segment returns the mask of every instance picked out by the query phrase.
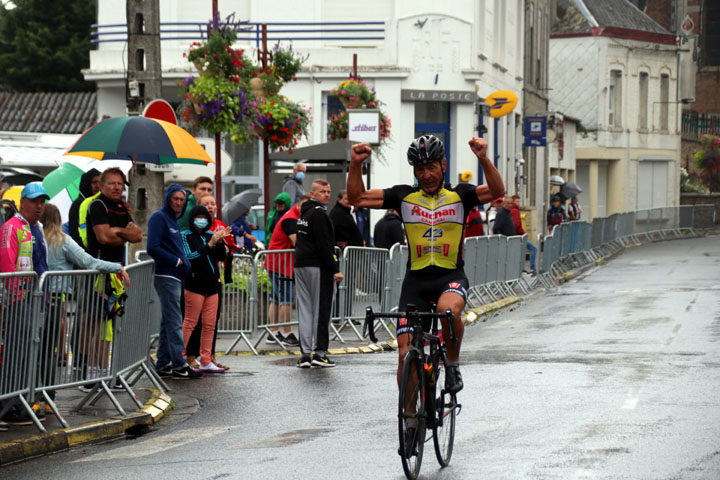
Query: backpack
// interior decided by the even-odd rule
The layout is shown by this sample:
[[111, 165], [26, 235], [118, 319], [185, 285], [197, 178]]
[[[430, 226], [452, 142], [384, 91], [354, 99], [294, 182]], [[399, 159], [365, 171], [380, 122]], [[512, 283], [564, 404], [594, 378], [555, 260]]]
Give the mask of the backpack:
[[563, 223], [564, 217], [562, 210], [557, 210], [551, 211], [550, 215], [551, 225], [555, 225]]

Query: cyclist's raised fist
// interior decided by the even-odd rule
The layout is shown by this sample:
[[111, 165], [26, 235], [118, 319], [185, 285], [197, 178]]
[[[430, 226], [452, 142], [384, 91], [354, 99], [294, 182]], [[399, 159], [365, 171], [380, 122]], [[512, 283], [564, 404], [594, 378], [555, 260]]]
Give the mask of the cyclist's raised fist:
[[487, 147], [488, 145], [486, 140], [482, 138], [477, 137], [473, 137], [469, 142], [471, 149], [476, 156], [481, 157], [486, 156], [487, 152]]
[[352, 146], [351, 151], [351, 162], [361, 162], [368, 158], [371, 154], [372, 150], [369, 143], [359, 143], [361, 144], [356, 144]]

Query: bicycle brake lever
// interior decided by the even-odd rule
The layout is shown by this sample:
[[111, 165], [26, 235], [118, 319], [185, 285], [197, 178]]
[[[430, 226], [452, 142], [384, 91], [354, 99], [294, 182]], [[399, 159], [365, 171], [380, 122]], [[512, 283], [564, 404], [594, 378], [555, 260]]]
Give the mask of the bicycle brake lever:
[[453, 313], [451, 309], [447, 308], [445, 312], [447, 323], [449, 329], [451, 340], [453, 343], [457, 343], [457, 338], [455, 334], [454, 327], [454, 320], [455, 318]]
[[374, 322], [375, 316], [371, 307], [369, 305], [366, 310], [365, 322], [363, 328], [363, 337], [369, 336], [373, 343], [377, 343], [378, 340], [374, 333]]

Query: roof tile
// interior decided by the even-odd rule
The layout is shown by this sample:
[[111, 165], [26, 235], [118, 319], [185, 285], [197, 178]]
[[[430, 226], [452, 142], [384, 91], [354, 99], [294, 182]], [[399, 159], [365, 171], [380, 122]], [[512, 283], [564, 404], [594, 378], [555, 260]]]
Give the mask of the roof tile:
[[0, 131], [13, 131], [74, 134], [83, 132], [97, 121], [96, 104], [96, 92], [72, 92], [70, 93], [0, 93]]

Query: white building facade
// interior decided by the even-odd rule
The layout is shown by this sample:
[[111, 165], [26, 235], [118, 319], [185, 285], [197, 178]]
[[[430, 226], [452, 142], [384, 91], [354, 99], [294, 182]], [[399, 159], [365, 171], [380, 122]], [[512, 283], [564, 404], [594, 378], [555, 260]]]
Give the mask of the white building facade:
[[680, 133], [680, 106], [677, 100], [677, 78], [678, 52], [673, 35], [636, 29], [596, 26], [584, 33], [554, 33], [550, 41], [550, 110], [563, 112], [579, 120], [576, 153], [576, 183], [585, 191], [579, 199], [587, 218], [640, 209], [677, 205], [679, 201]]
[[[326, 142], [328, 112], [337, 107], [328, 93], [352, 71], [353, 53], [358, 54], [358, 74], [375, 89], [384, 111], [392, 120], [391, 142], [384, 150], [385, 162], [374, 159], [370, 186], [377, 189], [414, 181], [406, 156], [407, 145], [420, 133], [433, 133], [446, 141], [449, 164], [447, 179], [455, 184], [461, 172], [472, 171], [472, 183], [478, 183], [478, 162], [466, 144], [483, 123], [488, 130], [489, 156], [496, 161], [509, 193], [514, 193], [516, 160], [522, 150], [523, 0], [465, 0], [450, 2], [368, 0], [361, 5], [345, 0], [317, 0], [302, 2], [287, 0], [263, 1], [257, 0], [243, 1], [219, 0], [221, 18], [234, 11], [236, 18], [255, 23], [268, 23], [269, 46], [274, 45], [273, 37], [291, 37], [294, 51], [310, 55], [296, 81], [283, 87], [283, 94], [312, 108], [313, 120], [309, 138], [299, 146]], [[124, 70], [127, 56], [122, 24], [126, 23], [124, 2], [98, 0], [99, 44], [91, 53], [91, 63], [84, 76], [98, 84], [98, 116], [125, 116], [126, 88]], [[199, 26], [181, 26], [182, 22], [206, 23], [211, 16], [210, 2], [178, 0], [160, 0], [161, 34], [163, 89], [165, 100], [178, 101], [175, 82], [196, 72], [183, 56], [192, 40], [169, 38], [194, 35]], [[233, 187], [262, 186], [262, 166], [256, 145], [226, 146], [233, 159], [233, 166], [225, 179], [227, 195], [235, 193]], [[521, 98], [513, 113], [494, 122], [478, 113], [476, 105], [496, 90], [511, 90]], [[242, 35], [235, 46], [254, 54], [257, 42]], [[290, 29], [305, 29], [312, 33], [278, 33]], [[340, 22], [361, 22], [355, 25], [332, 24]], [[189, 28], [189, 33], [170, 33]], [[293, 25], [272, 25], [292, 21]], [[345, 185], [333, 185], [334, 192]]]

